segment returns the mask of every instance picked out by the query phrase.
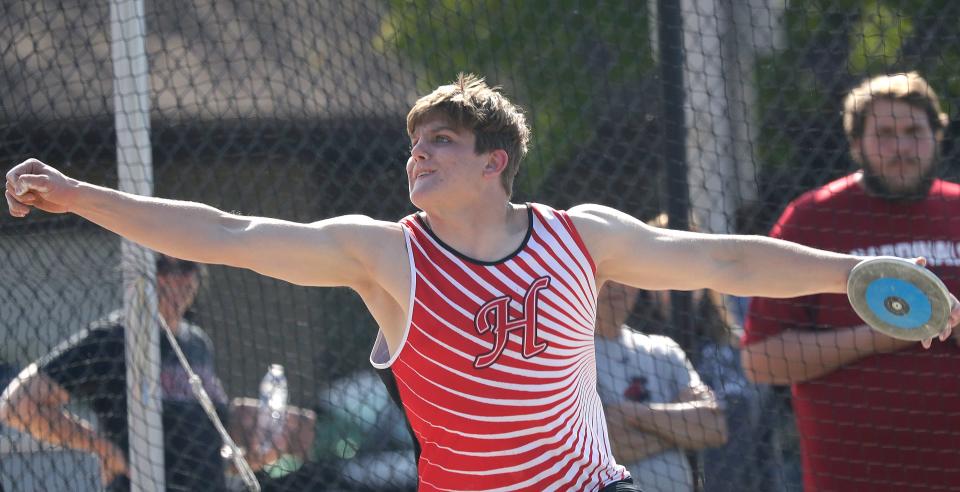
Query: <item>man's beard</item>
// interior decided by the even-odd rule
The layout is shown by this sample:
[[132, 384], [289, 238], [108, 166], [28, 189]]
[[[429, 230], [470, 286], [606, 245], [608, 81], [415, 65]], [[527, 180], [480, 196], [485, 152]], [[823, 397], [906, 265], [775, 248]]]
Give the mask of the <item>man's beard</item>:
[[920, 178], [916, 184], [908, 189], [893, 190], [886, 182], [883, 177], [873, 171], [870, 165], [862, 165], [863, 178], [861, 182], [868, 194], [892, 201], [918, 201], [927, 197], [933, 182], [936, 176], [937, 168], [936, 164], [929, 167]]

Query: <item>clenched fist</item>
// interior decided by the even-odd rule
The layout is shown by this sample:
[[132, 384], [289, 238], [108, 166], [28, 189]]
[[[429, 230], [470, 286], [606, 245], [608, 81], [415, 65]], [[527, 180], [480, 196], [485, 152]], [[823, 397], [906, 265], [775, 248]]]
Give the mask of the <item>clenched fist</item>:
[[56, 169], [36, 159], [29, 159], [13, 167], [6, 175], [6, 185], [5, 194], [10, 214], [16, 217], [25, 217], [30, 211], [32, 207], [51, 213], [63, 213], [69, 211], [69, 204], [79, 182], [66, 176]]

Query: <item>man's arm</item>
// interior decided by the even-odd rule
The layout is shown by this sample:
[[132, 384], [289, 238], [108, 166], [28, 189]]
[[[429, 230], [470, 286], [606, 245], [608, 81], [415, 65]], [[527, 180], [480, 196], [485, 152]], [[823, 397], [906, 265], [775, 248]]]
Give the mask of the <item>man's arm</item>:
[[672, 403], [651, 403], [647, 404], [629, 401], [622, 402], [614, 406], [613, 412], [622, 415], [625, 423], [629, 427], [653, 434], [663, 439], [674, 447], [690, 450], [696, 450], [723, 445], [727, 440], [727, 428], [725, 418], [712, 391], [705, 384], [694, 388], [688, 388], [682, 391], [677, 401]]
[[600, 281], [611, 280], [650, 290], [692, 290], [706, 288], [740, 296], [793, 297], [817, 293], [845, 293], [849, 271], [861, 260], [857, 257], [824, 251], [785, 241], [758, 236], [707, 234], [662, 229], [649, 226], [629, 215], [614, 209], [598, 205], [580, 205], [568, 211], [596, 263]]
[[805, 331], [790, 329], [743, 347], [741, 353], [741, 359], [746, 377], [754, 382], [763, 384], [786, 385], [815, 379], [830, 373], [841, 367], [871, 355], [889, 353], [911, 346], [916, 342], [895, 339], [876, 332], [867, 325], [859, 325], [853, 327], [829, 330]]
[[183, 259], [248, 268], [266, 275], [302, 285], [363, 287], [374, 280], [371, 276], [384, 249], [392, 244], [402, 249], [402, 233], [397, 225], [359, 216], [346, 216], [308, 224], [232, 214], [198, 203], [139, 196], [74, 180], [37, 160], [31, 159], [13, 168], [6, 176], [6, 197], [11, 215], [24, 217], [32, 207], [55, 213], [72, 212], [124, 237], [155, 250]]
[[17, 376], [0, 396], [0, 421], [43, 442], [75, 450], [93, 453], [100, 458], [103, 483], [109, 483], [117, 475], [127, 473], [125, 456], [116, 445], [96, 433], [88, 422], [64, 409], [70, 398], [66, 390], [40, 371], [36, 364], [31, 364]]
[[58, 384], [38, 370], [36, 364], [32, 364], [17, 376], [0, 396], [0, 420], [11, 427], [26, 433], [41, 441], [73, 449], [92, 452], [94, 444], [100, 439], [95, 433], [89, 423], [62, 409], [70, 400], [69, 394]]
[[624, 464], [634, 463], [667, 450], [677, 447], [655, 434], [640, 430], [627, 424], [625, 416], [617, 407], [607, 407], [606, 412], [609, 434], [613, 454], [619, 463]]

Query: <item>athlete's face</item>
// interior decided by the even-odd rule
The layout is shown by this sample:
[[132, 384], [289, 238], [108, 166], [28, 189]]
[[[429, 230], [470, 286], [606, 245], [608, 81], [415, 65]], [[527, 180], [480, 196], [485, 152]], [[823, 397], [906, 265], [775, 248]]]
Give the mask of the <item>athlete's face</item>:
[[488, 154], [476, 154], [475, 149], [475, 136], [471, 131], [454, 127], [445, 118], [437, 117], [426, 121], [419, 125], [411, 136], [411, 154], [406, 165], [411, 203], [422, 210], [440, 205], [449, 205], [477, 193], [484, 165], [488, 158]]
[[863, 137], [859, 142], [854, 142], [854, 149], [859, 152], [864, 171], [886, 190], [880, 190], [893, 195], [906, 195], [927, 191], [917, 189], [928, 184], [928, 178], [933, 170], [936, 157], [938, 141], [925, 112], [922, 108], [902, 101], [880, 99], [874, 102], [866, 116]]

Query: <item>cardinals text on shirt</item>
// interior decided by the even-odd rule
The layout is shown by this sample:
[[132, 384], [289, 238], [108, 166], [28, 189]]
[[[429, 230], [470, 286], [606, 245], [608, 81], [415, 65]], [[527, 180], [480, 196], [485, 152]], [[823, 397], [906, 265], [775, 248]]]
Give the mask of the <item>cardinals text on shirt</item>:
[[852, 255], [863, 256], [894, 256], [902, 258], [912, 258], [921, 256], [927, 259], [928, 267], [945, 266], [960, 266], [960, 241], [938, 240], [918, 240], [909, 242], [900, 242], [854, 249], [848, 253]]

